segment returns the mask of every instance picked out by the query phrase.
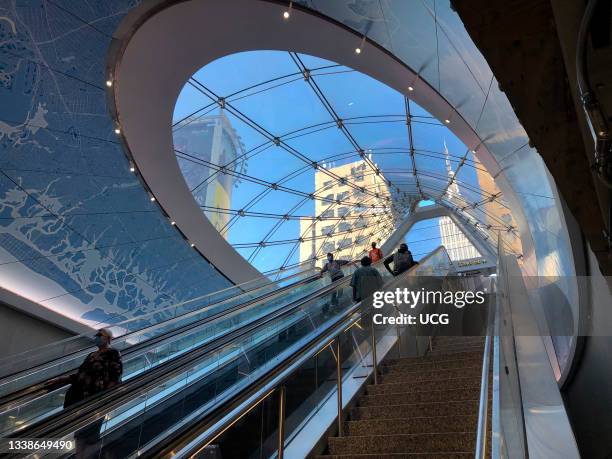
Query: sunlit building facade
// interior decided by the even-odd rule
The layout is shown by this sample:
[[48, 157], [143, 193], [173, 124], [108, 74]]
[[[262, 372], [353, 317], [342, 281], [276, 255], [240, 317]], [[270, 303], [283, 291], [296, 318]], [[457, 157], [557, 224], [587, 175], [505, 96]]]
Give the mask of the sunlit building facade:
[[[373, 173], [364, 159], [339, 166], [329, 165], [325, 168], [328, 173], [316, 171], [314, 175], [315, 188], [325, 199], [315, 201], [315, 217], [300, 219], [300, 234], [304, 241], [300, 246], [300, 262], [305, 264], [309, 262], [320, 267], [325, 263], [326, 254], [330, 252], [338, 259], [353, 260], [366, 254], [372, 241], [380, 243], [393, 223], [388, 214], [375, 209], [364, 215], [366, 209], [386, 203], [390, 195], [388, 187], [382, 174]], [[363, 188], [370, 193], [374, 193], [379, 196], [372, 199], [359, 189], [353, 188], [350, 184]], [[340, 180], [332, 180], [328, 174], [339, 176]]]

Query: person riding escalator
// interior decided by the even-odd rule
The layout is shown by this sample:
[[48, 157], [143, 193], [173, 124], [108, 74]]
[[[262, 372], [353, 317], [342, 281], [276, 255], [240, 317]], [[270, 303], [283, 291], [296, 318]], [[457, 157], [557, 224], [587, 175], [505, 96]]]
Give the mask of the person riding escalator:
[[[321, 277], [327, 272], [332, 283], [344, 277], [344, 274], [341, 267], [349, 263], [347, 260], [335, 260], [333, 253], [327, 253], [327, 261], [321, 271]], [[341, 287], [332, 292], [330, 299], [332, 309], [337, 309], [341, 297], [343, 293]], [[323, 307], [323, 312], [327, 313], [331, 307], [329, 303]]]
[[[411, 253], [406, 243], [401, 243], [399, 247], [397, 252], [387, 257], [384, 261], [384, 265], [387, 269], [393, 276], [397, 276], [407, 271], [416, 264]], [[391, 268], [390, 264], [393, 264], [393, 268]]]

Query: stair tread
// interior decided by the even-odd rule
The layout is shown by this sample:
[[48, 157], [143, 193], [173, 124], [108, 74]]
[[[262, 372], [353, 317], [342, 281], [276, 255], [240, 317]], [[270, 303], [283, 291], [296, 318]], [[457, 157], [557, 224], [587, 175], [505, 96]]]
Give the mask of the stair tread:
[[[410, 419], [413, 421], [428, 419], [443, 419], [466, 418], [473, 418], [477, 415], [466, 415], [459, 414], [455, 415], [449, 415], [419, 416]], [[360, 423], [379, 422], [383, 422], [387, 420], [349, 420], [348, 423]]]
[[482, 365], [482, 356], [477, 357], [468, 358], [422, 362], [400, 363], [393, 365], [389, 365], [383, 364], [382, 368], [386, 371], [402, 371], [408, 369], [421, 369], [425, 368], [440, 369], [448, 369], [461, 368], [463, 364], [473, 366]]
[[[398, 362], [409, 362], [432, 361], [442, 360], [447, 356], [441, 355], [437, 355], [432, 357], [428, 354], [418, 357], [407, 357], [390, 359], [385, 362], [386, 364], [390, 364], [392, 365]], [[482, 356], [482, 352], [478, 351], [471, 350], [460, 354], [473, 355], [478, 355]], [[455, 359], [460, 356], [457, 354], [451, 354], [448, 356], [452, 359]]]
[[359, 458], [378, 459], [382, 459], [390, 457], [395, 458], [414, 458], [437, 459], [456, 459], [469, 457], [472, 458], [474, 453], [469, 451], [461, 452], [453, 452], [439, 451], [441, 452], [417, 453], [391, 453], [379, 454], [375, 453], [353, 454], [345, 454], [323, 455], [317, 456], [318, 459], [330, 459]]
[[370, 452], [383, 453], [407, 453], [411, 452], [428, 453], [442, 450], [459, 451], [471, 450], [475, 446], [476, 436], [476, 431], [459, 432], [398, 434], [386, 435], [354, 435], [343, 437], [330, 437], [328, 441], [330, 454], [338, 454]]

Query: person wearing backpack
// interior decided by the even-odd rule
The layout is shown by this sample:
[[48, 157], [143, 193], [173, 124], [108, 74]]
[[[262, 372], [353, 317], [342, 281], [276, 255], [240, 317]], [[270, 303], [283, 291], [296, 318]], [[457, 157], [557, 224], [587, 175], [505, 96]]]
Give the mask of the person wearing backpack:
[[[401, 243], [399, 247], [397, 252], [386, 258], [383, 263], [387, 269], [393, 276], [397, 276], [408, 270], [416, 264], [410, 251], [406, 243]], [[393, 269], [389, 266], [393, 263]]]
[[368, 257], [370, 258], [371, 262], [371, 263], [375, 263], [382, 259], [383, 259], [383, 253], [377, 246], [376, 242], [372, 242], [371, 245], [372, 249], [369, 252]]

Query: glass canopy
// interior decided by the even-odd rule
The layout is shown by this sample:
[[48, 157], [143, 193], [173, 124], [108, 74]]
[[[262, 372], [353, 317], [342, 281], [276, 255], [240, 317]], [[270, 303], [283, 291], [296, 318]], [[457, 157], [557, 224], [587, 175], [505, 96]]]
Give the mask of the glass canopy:
[[250, 51], [227, 56], [205, 66], [187, 82], [176, 103], [173, 124], [175, 154], [189, 189], [209, 220], [240, 254], [263, 273], [319, 263], [329, 251], [335, 253], [337, 258], [356, 259], [368, 251], [371, 242], [384, 242], [421, 200], [430, 200], [450, 208], [494, 243], [499, 230], [509, 234], [509, 250], [520, 254], [520, 246], [511, 214], [492, 178], [469, 150], [447, 127], [405, 96], [366, 75], [339, 64], [308, 55], [278, 51]]

